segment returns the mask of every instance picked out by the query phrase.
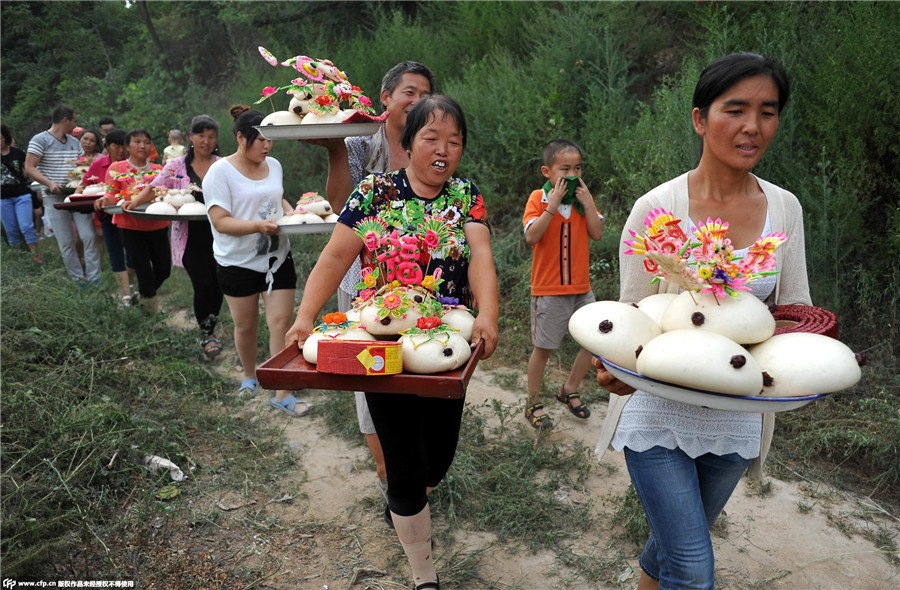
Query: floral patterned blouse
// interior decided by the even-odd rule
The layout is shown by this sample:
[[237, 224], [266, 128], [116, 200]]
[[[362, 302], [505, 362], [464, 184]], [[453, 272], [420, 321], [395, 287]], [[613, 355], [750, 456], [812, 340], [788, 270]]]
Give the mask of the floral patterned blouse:
[[[469, 305], [471, 299], [468, 286], [469, 246], [464, 233], [464, 224], [472, 222], [484, 224], [490, 228], [483, 197], [475, 185], [467, 179], [450, 178], [436, 197], [428, 199], [417, 196], [410, 186], [404, 168], [391, 173], [369, 175], [361, 182], [350, 196], [338, 220], [352, 229], [364, 218], [374, 216], [386, 223], [389, 228], [396, 228], [400, 234], [412, 233], [426, 216], [439, 217], [446, 221], [451, 231], [451, 242], [442, 250], [431, 255], [424, 249], [419, 262], [426, 276], [441, 266], [443, 282], [440, 286], [438, 296], [458, 299], [460, 304]], [[372, 267], [372, 262], [369, 250], [362, 248], [362, 267]]]

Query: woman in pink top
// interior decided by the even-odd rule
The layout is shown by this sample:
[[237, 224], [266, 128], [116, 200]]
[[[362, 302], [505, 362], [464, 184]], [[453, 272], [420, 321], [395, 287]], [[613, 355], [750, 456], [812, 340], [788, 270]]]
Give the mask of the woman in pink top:
[[[194, 314], [202, 334], [201, 347], [205, 355], [210, 358], [217, 356], [221, 351], [223, 343], [215, 337], [215, 330], [223, 301], [223, 294], [217, 280], [215, 259], [213, 253], [213, 239], [209, 219], [198, 221], [176, 221], [172, 223], [171, 239], [173, 264], [184, 267], [192, 283]], [[188, 147], [185, 155], [169, 159], [158, 176], [125, 207], [130, 209], [153, 200], [153, 187], [183, 189], [192, 184], [202, 188], [202, 182], [211, 165], [219, 159], [217, 142], [218, 124], [210, 115], [197, 115], [191, 122]], [[193, 194], [197, 201], [204, 203], [203, 190], [195, 190]]]

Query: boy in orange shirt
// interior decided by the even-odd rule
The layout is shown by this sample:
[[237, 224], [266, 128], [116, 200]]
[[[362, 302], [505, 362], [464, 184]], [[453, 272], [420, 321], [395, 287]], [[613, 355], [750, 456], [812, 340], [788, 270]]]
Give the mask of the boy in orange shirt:
[[[531, 323], [534, 348], [528, 364], [528, 398], [525, 417], [536, 430], [552, 428], [552, 422], [539, 398], [544, 370], [553, 351], [560, 346], [567, 331], [568, 321], [574, 311], [595, 300], [590, 284], [589, 239], [598, 240], [602, 237], [603, 217], [597, 210], [592, 195], [581, 178], [582, 156], [580, 148], [570, 140], [556, 139], [544, 146], [541, 173], [548, 180], [543, 188], [532, 192], [526, 205], [523, 222], [526, 241], [533, 249], [531, 280]], [[566, 382], [558, 389], [556, 400], [564, 403], [575, 416], [586, 420], [591, 412], [582, 402], [576, 389], [591, 366], [591, 354], [582, 348], [576, 357]]]

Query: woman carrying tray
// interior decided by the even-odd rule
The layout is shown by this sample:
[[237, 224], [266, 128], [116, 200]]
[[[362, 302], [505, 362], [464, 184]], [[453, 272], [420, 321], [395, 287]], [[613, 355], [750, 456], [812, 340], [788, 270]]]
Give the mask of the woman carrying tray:
[[[340, 212], [352, 190], [369, 174], [390, 172], [409, 165], [409, 155], [402, 145], [401, 138], [409, 109], [421, 98], [434, 92], [435, 80], [433, 72], [426, 66], [416, 61], [402, 61], [390, 69], [383, 77], [380, 98], [381, 103], [389, 114], [387, 121], [373, 136], [349, 137], [345, 139], [323, 140], [310, 140], [311, 143], [324, 145], [328, 150], [328, 176], [326, 184], [326, 195], [333, 208]], [[387, 484], [383, 453], [363, 392], [355, 392], [357, 415], [360, 430], [364, 435], [374, 460], [380, 488], [386, 500]], [[355, 285], [359, 282], [361, 266], [358, 257], [343, 278], [337, 291], [339, 312], [348, 311], [356, 294]], [[390, 510], [385, 507], [385, 518], [390, 524]]]
[[[409, 167], [394, 172], [373, 174], [364, 179], [350, 196], [330, 239], [309, 277], [297, 317], [286, 338], [288, 343], [304, 343], [319, 313], [364, 245], [352, 229], [364, 218], [373, 217], [402, 233], [414, 228], [427, 216], [444, 218], [458, 245], [444, 259], [433, 259], [428, 269], [442, 268], [444, 281], [439, 288], [440, 296], [458, 298], [464, 303], [476, 299], [479, 311], [473, 330], [472, 343], [483, 342], [485, 358], [496, 349], [498, 334], [498, 288], [483, 197], [471, 181], [454, 177], [466, 140], [466, 122], [459, 104], [444, 95], [424, 97], [409, 110], [401, 141], [409, 156]], [[366, 393], [366, 398], [384, 453], [387, 471], [389, 506], [396, 531], [410, 563], [416, 590], [439, 588], [431, 553], [431, 520], [426, 493], [440, 482], [452, 462], [457, 444], [464, 399], [439, 399], [400, 394]]]
[[[651, 536], [642, 553], [639, 589], [714, 588], [714, 560], [709, 528], [713, 524], [745, 471], [757, 479], [762, 477], [761, 467], [770, 446], [774, 423], [773, 415], [712, 410], [663, 399], [631, 388], [614, 377], [598, 364], [597, 382], [613, 393], [596, 451], [601, 459], [607, 448], [624, 452], [629, 472], [650, 524]], [[780, 304], [811, 304], [806, 273], [802, 211], [796, 196], [751, 174], [778, 130], [780, 114], [789, 98], [789, 82], [783, 67], [773, 59], [743, 52], [716, 59], [702, 72], [694, 91], [692, 116], [695, 132], [702, 137], [700, 162], [696, 168], [651, 190], [636, 202], [623, 231], [623, 239], [630, 237], [629, 229], [641, 233], [646, 215], [657, 208], [672, 212], [684, 232], [710, 218], [729, 222], [729, 235], [737, 256], [761, 236], [781, 231], [790, 237], [776, 253], [778, 274], [751, 283], [753, 296]], [[620, 243], [620, 301], [632, 303], [657, 292], [678, 292], [678, 287], [662, 280], [652, 285], [639, 257], [623, 255], [626, 247]]]
[[[291, 206], [283, 197], [282, 167], [277, 160], [268, 156], [273, 142], [263, 138], [255, 127], [264, 119], [261, 113], [244, 106], [233, 106], [231, 110], [238, 150], [211, 165], [204, 180], [204, 193], [207, 210], [212, 226], [213, 250], [217, 266], [217, 277], [234, 322], [234, 339], [245, 377], [238, 390], [238, 397], [253, 397], [260, 387], [256, 375], [259, 298], [263, 299], [269, 331], [269, 351], [273, 356], [285, 346], [285, 333], [290, 325], [297, 279], [287, 236], [279, 236], [279, 227], [275, 221], [291, 210]], [[269, 405], [294, 417], [305, 415], [310, 410], [306, 402], [297, 399], [288, 391], [278, 390]]]
[[[215, 337], [215, 330], [223, 301], [223, 294], [217, 280], [212, 231], [208, 220], [196, 221], [176, 221], [172, 223], [171, 239], [173, 264], [184, 267], [191, 281], [193, 289], [193, 307], [196, 319], [202, 334], [200, 346], [206, 356], [211, 359], [221, 353], [222, 342]], [[202, 188], [202, 182], [213, 163], [220, 159], [217, 142], [218, 124], [210, 115], [197, 115], [191, 122], [188, 147], [185, 155], [169, 159], [158, 176], [138, 195], [122, 207], [129, 210], [154, 200], [153, 188], [186, 189], [190, 184]], [[204, 199], [202, 189], [192, 193], [198, 202], [203, 203]]]
[[[95, 216], [99, 218], [107, 254], [119, 291], [120, 300], [119, 305], [123, 307], [131, 305], [133, 301], [131, 289], [131, 283], [135, 274], [133, 265], [124, 247], [120, 230], [113, 222], [113, 216], [103, 211], [101, 207], [115, 205], [116, 201], [114, 197], [105, 198], [101, 197], [94, 201]], [[82, 193], [85, 187], [105, 182], [107, 171], [112, 164], [126, 159], [127, 151], [124, 131], [120, 129], [110, 129], [104, 140], [106, 152], [93, 160], [76, 192]]]
[[[139, 294], [152, 312], [159, 311], [157, 291], [171, 273], [171, 257], [168, 236], [169, 221], [141, 219], [125, 213], [113, 215], [112, 222], [119, 228], [126, 253], [133, 266], [138, 280]], [[95, 208], [113, 205], [121, 198], [125, 200], [125, 204], [143, 190], [159, 173], [161, 166], [152, 162], [149, 157], [151, 142], [149, 134], [145, 129], [133, 129], [126, 134], [125, 141], [128, 155], [126, 159], [112, 163], [107, 170], [105, 181], [107, 188], [106, 194], [94, 203]]]

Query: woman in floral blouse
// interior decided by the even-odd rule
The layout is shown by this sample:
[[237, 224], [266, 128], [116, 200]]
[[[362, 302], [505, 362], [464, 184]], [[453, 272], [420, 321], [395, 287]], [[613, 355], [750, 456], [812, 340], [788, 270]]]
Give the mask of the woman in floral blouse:
[[[364, 179], [350, 196], [330, 240], [309, 277], [295, 322], [287, 334], [286, 343], [305, 341], [321, 311], [356, 257], [369, 255], [352, 228], [363, 218], [375, 217], [401, 234], [411, 234], [426, 216], [439, 217], [448, 224], [453, 238], [440, 252], [432, 252], [425, 273], [441, 268], [444, 281], [439, 287], [438, 296], [457, 298], [463, 303], [477, 301], [478, 313], [473, 330], [472, 343], [484, 343], [484, 358], [492, 355], [498, 340], [498, 286], [490, 243], [490, 230], [482, 196], [472, 181], [454, 177], [466, 140], [466, 121], [458, 104], [447, 96], [435, 95], [423, 98], [409, 111], [402, 137], [403, 148], [409, 152], [410, 166], [391, 173], [370, 175]], [[416, 590], [439, 588], [431, 554], [431, 522], [427, 493], [443, 479], [455, 454], [465, 399], [442, 399], [400, 394], [369, 393], [365, 394], [385, 456], [388, 480], [388, 499], [393, 522], [411, 566]]]

